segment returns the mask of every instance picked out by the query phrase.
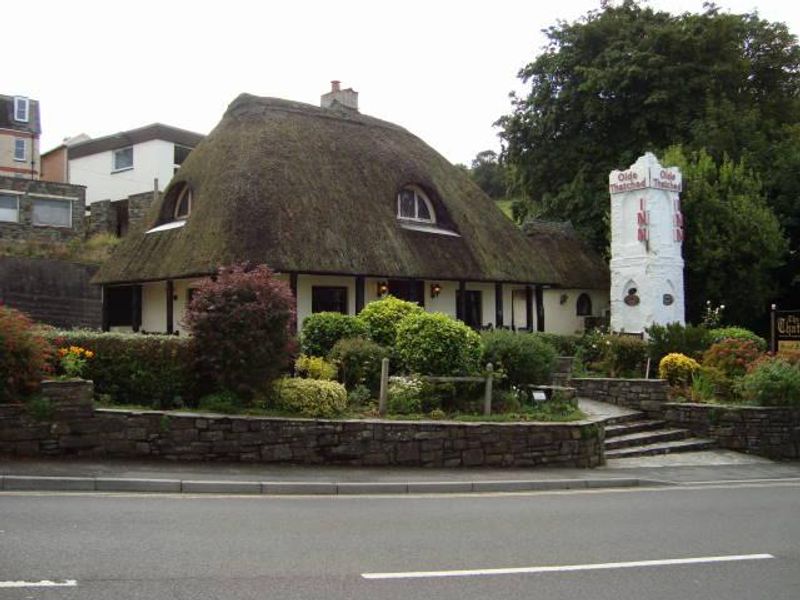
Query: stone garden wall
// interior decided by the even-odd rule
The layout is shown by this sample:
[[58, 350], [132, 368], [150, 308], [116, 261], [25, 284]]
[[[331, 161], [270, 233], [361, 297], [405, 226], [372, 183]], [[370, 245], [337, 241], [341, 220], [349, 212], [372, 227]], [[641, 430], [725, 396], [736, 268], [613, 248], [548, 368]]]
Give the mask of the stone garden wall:
[[612, 404], [644, 412], [651, 416], [661, 418], [663, 415], [664, 405], [668, 400], [669, 385], [665, 380], [653, 379], [624, 379], [602, 378], [571, 378], [569, 385], [576, 388], [578, 397]]
[[590, 421], [569, 423], [462, 423], [428, 421], [419, 422], [350, 420], [346, 421], [231, 416], [102, 409], [93, 409], [91, 382], [62, 382], [48, 385], [42, 392], [52, 406], [50, 414], [41, 406], [35, 412], [25, 405], [0, 405], [0, 454], [25, 455], [160, 458], [192, 461], [207, 460], [310, 464], [332, 464], [366, 466], [393, 465], [432, 467], [493, 466], [520, 467], [549, 466], [594, 467], [604, 463], [603, 447], [604, 429], [602, 424]]
[[669, 403], [664, 405], [665, 410], [664, 417], [670, 424], [689, 429], [697, 435], [713, 438], [723, 448], [751, 453], [775, 459], [800, 459], [800, 408], [729, 406], [702, 404]]

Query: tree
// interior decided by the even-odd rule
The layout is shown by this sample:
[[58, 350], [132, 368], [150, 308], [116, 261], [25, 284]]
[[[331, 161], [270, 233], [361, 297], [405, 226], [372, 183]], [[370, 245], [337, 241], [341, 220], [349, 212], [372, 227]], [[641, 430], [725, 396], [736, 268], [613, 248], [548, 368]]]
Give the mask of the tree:
[[[690, 153], [703, 149], [720, 166], [727, 155], [736, 165], [742, 159], [763, 177], [772, 166], [774, 148], [797, 138], [793, 129], [800, 121], [800, 48], [784, 24], [764, 21], [755, 14], [730, 15], [709, 4], [703, 14], [673, 15], [643, 7], [633, 0], [626, 0], [619, 6], [607, 5], [574, 23], [560, 22], [547, 30], [548, 44], [535, 60], [520, 70], [519, 76], [529, 89], [525, 97], [513, 97], [513, 111], [499, 120], [504, 147], [502, 158], [513, 174], [513, 184], [525, 194], [513, 211], [520, 217], [532, 212], [545, 217], [568, 219], [601, 251], [608, 247], [608, 173], [615, 168], [626, 168], [647, 150], [659, 153], [671, 145], [680, 144]], [[776, 201], [772, 184], [765, 187], [770, 206]]]
[[470, 176], [475, 183], [490, 197], [495, 200], [501, 199], [506, 196], [507, 187], [506, 182], [506, 169], [500, 164], [498, 154], [491, 150], [485, 150], [478, 153], [472, 162], [469, 171]]
[[725, 319], [733, 323], [752, 324], [754, 308], [766, 309], [769, 297], [775, 292], [771, 271], [781, 264], [786, 250], [786, 243], [776, 216], [767, 204], [760, 181], [741, 159], [737, 164], [725, 156], [719, 167], [705, 149], [686, 155], [681, 147], [675, 146], [667, 151], [662, 162], [666, 165], [679, 167], [683, 177], [682, 210], [686, 218], [686, 238], [683, 245], [687, 307], [687, 315], [691, 321], [698, 322], [706, 301], [725, 305]]

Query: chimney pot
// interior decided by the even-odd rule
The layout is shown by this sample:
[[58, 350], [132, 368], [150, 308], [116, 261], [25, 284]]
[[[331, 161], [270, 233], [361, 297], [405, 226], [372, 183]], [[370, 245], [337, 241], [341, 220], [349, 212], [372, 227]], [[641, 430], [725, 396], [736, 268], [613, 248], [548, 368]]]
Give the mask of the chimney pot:
[[336, 92], [340, 91], [340, 81], [338, 80], [332, 80], [331, 83], [331, 90], [332, 92]]

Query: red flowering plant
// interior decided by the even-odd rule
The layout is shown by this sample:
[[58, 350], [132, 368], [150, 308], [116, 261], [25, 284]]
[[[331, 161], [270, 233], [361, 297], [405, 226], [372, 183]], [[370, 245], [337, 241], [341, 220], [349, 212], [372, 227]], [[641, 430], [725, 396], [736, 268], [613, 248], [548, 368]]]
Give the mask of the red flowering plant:
[[715, 343], [704, 353], [702, 363], [705, 367], [711, 367], [721, 370], [728, 378], [739, 378], [745, 375], [749, 366], [757, 361], [763, 354], [755, 341], [748, 339], [740, 339], [728, 338]]
[[19, 311], [0, 305], [0, 403], [20, 401], [25, 397], [37, 391], [42, 379], [49, 371], [50, 346], [37, 332], [32, 321], [25, 315]]
[[246, 399], [275, 379], [290, 365], [294, 350], [293, 327], [295, 320], [295, 302], [288, 282], [277, 279], [266, 265], [238, 264], [220, 268], [216, 276], [205, 281], [195, 292], [186, 312], [184, 323], [192, 335], [191, 343], [199, 372], [210, 378], [216, 391], [231, 391]]

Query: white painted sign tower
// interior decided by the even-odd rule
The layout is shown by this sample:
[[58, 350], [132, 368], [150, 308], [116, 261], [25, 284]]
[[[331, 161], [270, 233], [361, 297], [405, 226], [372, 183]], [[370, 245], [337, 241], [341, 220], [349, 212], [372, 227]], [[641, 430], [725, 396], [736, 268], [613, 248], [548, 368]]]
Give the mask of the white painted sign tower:
[[682, 188], [681, 172], [676, 168], [663, 168], [652, 153], [645, 153], [626, 171], [611, 171], [609, 178], [609, 190], [611, 197], [611, 329], [616, 332], [640, 333], [652, 324], [685, 323], [682, 245], [684, 233], [679, 194]]

